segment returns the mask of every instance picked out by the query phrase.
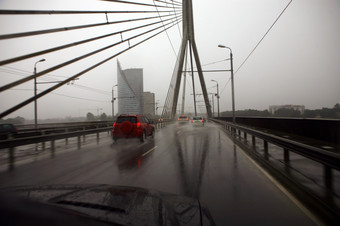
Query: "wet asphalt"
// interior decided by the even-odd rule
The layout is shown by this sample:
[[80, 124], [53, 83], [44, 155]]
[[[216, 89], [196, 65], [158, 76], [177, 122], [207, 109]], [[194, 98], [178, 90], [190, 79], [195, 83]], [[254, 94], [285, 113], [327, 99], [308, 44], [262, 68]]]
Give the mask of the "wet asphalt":
[[212, 123], [208, 123], [203, 127], [193, 127], [188, 124], [183, 125], [173, 124], [161, 129], [157, 130], [155, 138], [149, 137], [146, 142], [142, 143], [138, 140], [120, 140], [115, 144], [108, 136], [102, 137], [99, 144], [94, 143], [84, 146], [79, 150], [58, 154], [58, 150], [51, 157], [15, 167], [12, 171], [0, 172], [0, 186], [60, 184], [103, 184], [133, 186], [154, 189], [161, 191], [197, 198], [208, 207], [217, 225], [316, 225], [310, 216], [298, 206], [271, 180], [249, 158], [219, 127]]

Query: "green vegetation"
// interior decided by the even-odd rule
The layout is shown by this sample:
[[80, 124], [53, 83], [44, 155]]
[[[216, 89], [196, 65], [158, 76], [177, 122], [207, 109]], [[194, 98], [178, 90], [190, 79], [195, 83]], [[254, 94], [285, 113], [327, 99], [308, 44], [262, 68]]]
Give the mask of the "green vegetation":
[[17, 116], [19, 117], [4, 119], [0, 119], [0, 123], [1, 123], [18, 124], [16, 125], [20, 124], [24, 124], [25, 123], [25, 119], [22, 117]]

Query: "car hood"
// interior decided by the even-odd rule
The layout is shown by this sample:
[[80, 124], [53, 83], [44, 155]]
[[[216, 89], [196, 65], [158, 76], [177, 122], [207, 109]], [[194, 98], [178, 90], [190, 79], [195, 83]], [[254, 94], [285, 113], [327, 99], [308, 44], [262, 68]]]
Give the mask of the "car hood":
[[[165, 193], [153, 190], [135, 187], [104, 185], [47, 185], [45, 186], [23, 186], [6, 188], [0, 189], [1, 194], [6, 194], [6, 196], [1, 196], [9, 198], [8, 194], [13, 194], [17, 197], [23, 197], [31, 201], [45, 204], [50, 207], [54, 207], [70, 210], [74, 213], [105, 222], [123, 225], [215, 225], [213, 220], [207, 208], [199, 202], [199, 200], [183, 196]], [[20, 208], [30, 208], [29, 205], [23, 205], [19, 204]]]

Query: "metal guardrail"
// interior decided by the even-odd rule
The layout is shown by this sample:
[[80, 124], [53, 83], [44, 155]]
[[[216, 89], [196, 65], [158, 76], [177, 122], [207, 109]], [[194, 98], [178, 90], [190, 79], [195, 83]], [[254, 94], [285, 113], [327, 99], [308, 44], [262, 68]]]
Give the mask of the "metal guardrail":
[[[0, 140], [0, 149], [8, 149], [8, 162], [9, 170], [14, 169], [15, 161], [16, 163], [15, 147], [20, 146], [34, 144], [42, 143], [42, 150], [45, 151], [45, 142], [51, 142], [50, 145], [52, 155], [55, 151], [55, 140], [65, 139], [65, 144], [68, 145], [68, 139], [72, 137], [77, 137], [77, 148], [80, 149], [81, 147], [81, 137], [82, 135], [85, 141], [85, 135], [92, 134], [96, 133], [97, 135], [96, 139], [99, 144], [99, 133], [104, 132], [109, 132], [113, 127], [103, 127], [101, 128], [82, 130], [72, 131], [60, 133], [55, 133], [51, 134], [34, 136], [18, 138], [12, 138], [5, 140]], [[37, 152], [37, 145], [36, 150]]]
[[69, 132], [59, 133], [55, 133], [46, 135], [42, 135], [26, 137], [13, 139], [9, 139], [0, 141], [0, 149], [7, 148], [13, 148], [17, 146], [27, 145], [32, 144], [49, 141], [54, 142], [55, 140], [62, 139], [67, 139], [71, 137], [78, 137], [90, 134], [103, 132], [108, 131], [112, 129], [112, 127], [102, 127], [104, 128], [99, 128], [86, 130], [82, 130]]
[[[32, 144], [49, 141], [52, 141], [60, 139], [67, 139], [71, 137], [83, 136], [94, 133], [98, 133], [112, 130], [112, 122], [108, 122], [104, 122], [78, 123], [72, 123], [68, 124], [62, 123], [60, 125], [56, 124], [53, 124], [54, 127], [48, 127], [36, 129], [25, 129], [19, 130], [15, 136], [10, 136], [5, 140], [0, 140], [0, 149], [7, 148], [11, 148], [24, 145]], [[157, 120], [154, 124], [155, 128], [158, 129], [163, 128], [171, 122], [168, 120]]]
[[[35, 144], [42, 143], [42, 150], [45, 151], [45, 142], [51, 142], [50, 147], [51, 150], [54, 154], [55, 148], [55, 141], [58, 140], [65, 139], [65, 144], [68, 145], [68, 139], [72, 137], [78, 137], [77, 144], [79, 150], [81, 147], [81, 135], [85, 141], [85, 135], [97, 133], [97, 143], [99, 143], [99, 133], [104, 132], [108, 132], [112, 130], [112, 122], [104, 122], [77, 123], [73, 123], [67, 124], [68, 123], [54, 124], [51, 128], [52, 123], [47, 126], [45, 124], [44, 128], [34, 129], [23, 129], [19, 130], [19, 133], [14, 136], [10, 135], [4, 140], [0, 140], [0, 149], [8, 149], [9, 162], [10, 168], [14, 166], [15, 160], [15, 147], [19, 146]], [[172, 121], [166, 120], [158, 120], [153, 122], [156, 129], [162, 128], [169, 124]]]
[[[323, 166], [323, 179], [325, 189], [326, 197], [321, 197], [315, 194], [313, 196], [330, 204], [332, 209], [339, 218], [339, 208], [334, 199], [335, 190], [334, 189], [334, 183], [335, 177], [333, 171], [335, 170], [340, 171], [340, 155], [335, 153], [326, 151], [322, 149], [311, 146], [277, 136], [269, 134], [221, 120], [211, 119], [213, 121], [219, 124], [223, 125], [224, 129], [239, 142], [249, 148], [250, 152], [254, 153], [267, 163], [270, 164], [269, 157], [269, 143], [273, 144], [283, 149], [283, 157], [284, 165], [286, 168], [290, 167], [290, 152], [293, 152], [297, 154], [320, 164]], [[260, 155], [256, 150], [256, 139], [260, 139], [263, 140], [263, 155]], [[248, 135], [251, 136], [251, 144], [248, 140]], [[307, 187], [303, 186], [301, 187], [305, 188]]]
[[[112, 125], [113, 123], [113, 121], [85, 121], [81, 122], [73, 122], [55, 123], [44, 123], [38, 124], [38, 130], [48, 129], [55, 128], [63, 128], [68, 127], [66, 128], [73, 127], [91, 126], [104, 125], [102, 124]], [[33, 124], [19, 124], [21, 125], [16, 125], [16, 126], [19, 131], [30, 130], [35, 130], [35, 125]]]

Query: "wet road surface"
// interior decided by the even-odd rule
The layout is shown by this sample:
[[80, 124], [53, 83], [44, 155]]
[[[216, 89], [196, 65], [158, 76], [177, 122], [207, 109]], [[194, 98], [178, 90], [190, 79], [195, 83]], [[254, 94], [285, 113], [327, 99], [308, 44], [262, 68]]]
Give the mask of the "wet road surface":
[[134, 186], [155, 189], [161, 191], [197, 198], [203, 203], [207, 205], [217, 225], [316, 225], [307, 213], [303, 211], [285, 194], [251, 161], [247, 155], [228, 138], [225, 133], [212, 123], [208, 123], [203, 127], [194, 127], [174, 124], [162, 129], [158, 130], [154, 139], [150, 138], [144, 144], [137, 140], [120, 140], [114, 145], [109, 137], [102, 138], [99, 144], [94, 143], [83, 147], [79, 150], [60, 154], [56, 151], [53, 157], [16, 167], [14, 170], [0, 173], [0, 186], [56, 184], [104, 184]]

